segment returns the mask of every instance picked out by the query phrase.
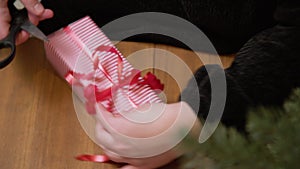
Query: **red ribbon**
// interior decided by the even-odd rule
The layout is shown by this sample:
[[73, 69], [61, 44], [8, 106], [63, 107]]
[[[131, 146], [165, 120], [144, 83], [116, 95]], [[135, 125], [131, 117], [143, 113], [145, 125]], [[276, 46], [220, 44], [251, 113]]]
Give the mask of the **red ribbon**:
[[111, 161], [110, 160], [109, 157], [108, 157], [105, 155], [94, 155], [82, 154], [84, 155], [80, 155], [74, 158], [78, 159], [76, 160], [86, 161], [90, 161], [102, 163]]
[[144, 77], [143, 79], [145, 80], [140, 84], [147, 85], [149, 85], [152, 90], [158, 90], [162, 91], [164, 88], [164, 86], [156, 76], [150, 72], [148, 72]]
[[[69, 71], [66, 75], [65, 78], [70, 84], [77, 85], [84, 87], [84, 96], [87, 99], [86, 104], [86, 108], [89, 114], [95, 114], [96, 112], [94, 107], [95, 103], [100, 102], [105, 100], [112, 100], [112, 92], [116, 91], [121, 88], [125, 86], [140, 85], [149, 85], [151, 89], [156, 90], [163, 90], [164, 86], [160, 81], [155, 75], [149, 72], [141, 80], [141, 72], [136, 69], [132, 69], [129, 75], [122, 78], [123, 64], [123, 58], [115, 48], [110, 46], [99, 46], [93, 54], [94, 72], [87, 74], [81, 74]], [[118, 57], [117, 61], [118, 79], [118, 83], [114, 82], [108, 72], [96, 56], [96, 52], [110, 52], [116, 54]], [[91, 80], [100, 81], [104, 78], [95, 77], [96, 70], [100, 70], [104, 75], [113, 85], [106, 89], [100, 91], [96, 85], [92, 84], [85, 86], [81, 83], [81, 80]], [[136, 107], [138, 106], [132, 101], [129, 96], [128, 96], [133, 106]], [[111, 101], [111, 105], [108, 109], [109, 112], [113, 106], [113, 102]]]
[[[84, 96], [86, 99], [86, 110], [91, 114], [96, 114], [95, 105], [97, 103], [106, 100], [110, 100], [110, 105], [108, 109], [110, 112], [113, 107], [113, 103], [112, 98], [113, 93], [119, 89], [125, 86], [142, 85], [149, 85], [150, 89], [163, 91], [164, 85], [160, 81], [155, 75], [149, 72], [142, 78], [140, 71], [136, 69], [132, 69], [128, 76], [122, 76], [123, 70], [123, 58], [117, 50], [117, 49], [111, 46], [107, 46], [101, 45], [95, 49], [92, 55], [89, 51], [85, 51], [93, 63], [93, 72], [86, 74], [82, 74], [70, 71], [65, 75], [65, 78], [68, 83], [72, 85], [77, 85], [83, 87], [84, 91]], [[117, 55], [117, 66], [118, 82], [116, 83], [109, 74], [109, 73], [102, 64], [97, 56], [97, 52], [109, 52]], [[102, 162], [100, 163], [111, 161], [108, 157], [104, 155], [88, 155], [86, 154], [75, 157], [79, 160], [85, 161]], [[112, 84], [112, 86], [103, 90], [99, 90], [97, 85], [91, 84], [85, 87], [81, 80], [86, 80], [90, 81], [99, 82], [103, 81], [106, 77]], [[68, 34], [73, 37], [80, 47], [84, 50], [87, 50], [81, 40], [76, 37], [69, 26], [63, 30]], [[99, 77], [95, 76], [97, 71], [101, 70], [105, 77]], [[138, 107], [130, 98], [130, 96], [127, 96], [130, 101], [134, 107]]]

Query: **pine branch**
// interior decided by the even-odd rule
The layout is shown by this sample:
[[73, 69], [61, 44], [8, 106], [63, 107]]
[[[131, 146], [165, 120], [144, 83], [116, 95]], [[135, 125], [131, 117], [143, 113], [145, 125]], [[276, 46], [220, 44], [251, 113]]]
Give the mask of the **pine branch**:
[[189, 162], [184, 164], [182, 168], [207, 168], [207, 166], [199, 164], [199, 159], [206, 160], [208, 159], [204, 157], [209, 157], [215, 161], [216, 165], [210, 165], [210, 167], [224, 169], [264, 169], [268, 168], [277, 169], [299, 169], [298, 165], [300, 154], [300, 89], [296, 89], [291, 97], [286, 102], [283, 108], [275, 107], [261, 107], [251, 110], [249, 113], [247, 125], [247, 130], [249, 134], [247, 138], [243, 135], [232, 128], [227, 128], [221, 125], [218, 128], [212, 137], [207, 142], [200, 144], [194, 142], [188, 139], [186, 141], [187, 144], [194, 152], [186, 156], [185, 160], [189, 158]]

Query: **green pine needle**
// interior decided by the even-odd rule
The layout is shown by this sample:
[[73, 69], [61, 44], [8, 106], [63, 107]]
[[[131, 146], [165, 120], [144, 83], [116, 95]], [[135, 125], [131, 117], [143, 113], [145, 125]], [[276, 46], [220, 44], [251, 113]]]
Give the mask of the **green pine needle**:
[[[229, 169], [298, 169], [299, 167], [298, 163], [300, 158], [300, 89], [296, 89], [291, 97], [284, 104], [283, 108], [275, 107], [261, 107], [251, 110], [248, 114], [247, 130], [249, 134], [247, 138], [236, 130], [231, 128], [227, 128], [222, 125], [219, 126], [211, 138], [203, 144], [196, 143], [186, 138], [186, 145], [192, 149], [191, 153], [184, 157], [184, 162], [181, 168], [192, 169], [210, 168]], [[208, 157], [214, 161], [214, 166], [212, 162], [206, 158]], [[203, 163], [199, 162], [201, 159]], [[206, 165], [207, 162], [210, 165]]]

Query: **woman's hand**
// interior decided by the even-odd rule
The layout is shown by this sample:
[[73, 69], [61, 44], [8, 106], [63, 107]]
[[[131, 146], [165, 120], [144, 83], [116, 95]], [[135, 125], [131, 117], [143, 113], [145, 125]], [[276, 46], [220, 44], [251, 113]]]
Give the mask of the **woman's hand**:
[[[33, 24], [38, 25], [39, 22], [46, 19], [53, 17], [53, 11], [49, 9], [45, 9], [41, 3], [37, 0], [21, 0], [21, 1], [27, 10], [29, 19]], [[10, 24], [11, 18], [7, 4], [7, 0], [0, 0], [0, 39], [1, 39], [5, 38], [8, 34], [10, 28]], [[25, 31], [22, 30], [19, 34], [16, 40], [16, 44], [20, 44], [26, 41], [29, 37], [29, 33]]]
[[173, 104], [157, 104], [145, 105], [132, 112], [127, 112], [120, 114], [122, 115], [115, 116], [108, 112], [100, 105], [96, 105], [97, 114], [95, 115], [96, 123], [96, 139], [98, 143], [103, 149], [106, 155], [110, 157], [111, 160], [122, 163], [126, 163], [129, 165], [124, 166], [123, 169], [147, 169], [160, 167], [174, 160], [184, 153], [184, 150], [180, 144], [183, 138], [190, 133], [199, 134], [200, 124], [195, 113], [193, 111], [185, 102], [181, 102]]

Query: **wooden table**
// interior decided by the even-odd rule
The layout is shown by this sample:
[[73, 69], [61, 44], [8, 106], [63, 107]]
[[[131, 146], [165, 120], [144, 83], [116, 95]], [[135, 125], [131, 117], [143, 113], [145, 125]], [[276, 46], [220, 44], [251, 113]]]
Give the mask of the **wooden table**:
[[[74, 156], [84, 153], [93, 154], [101, 154], [101, 150], [87, 135], [82, 128], [78, 120], [74, 109], [71, 89], [55, 72], [55, 71], [46, 59], [42, 42], [35, 39], [30, 39], [29, 41], [18, 47], [16, 59], [9, 66], [0, 71], [0, 87], [1, 91], [0, 104], [0, 168], [4, 169], [103, 169], [116, 168], [118, 165], [110, 164], [102, 164], [78, 161], [74, 159]], [[170, 62], [170, 57], [159, 57], [163, 55], [169, 56], [174, 54], [178, 56], [188, 64], [193, 72], [203, 64], [197, 58], [196, 54], [190, 51], [164, 45], [151, 44], [145, 43], [121, 42], [116, 45], [125, 56], [132, 56], [136, 52], [144, 52], [143, 55], [147, 55], [146, 63], [153, 67], [163, 64], [166, 68], [165, 72], [154, 69], [150, 68], [149, 70], [155, 73], [162, 80], [166, 87], [165, 92], [168, 102], [175, 102], [179, 94], [179, 87], [171, 76], [166, 73], [169, 70], [176, 68], [175, 72], [185, 78], [178, 80], [185, 84], [188, 78], [182, 71], [178, 71], [178, 67]], [[220, 57], [225, 67], [229, 66], [234, 57]], [[202, 53], [209, 63], [211, 57]]]

